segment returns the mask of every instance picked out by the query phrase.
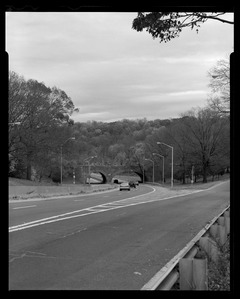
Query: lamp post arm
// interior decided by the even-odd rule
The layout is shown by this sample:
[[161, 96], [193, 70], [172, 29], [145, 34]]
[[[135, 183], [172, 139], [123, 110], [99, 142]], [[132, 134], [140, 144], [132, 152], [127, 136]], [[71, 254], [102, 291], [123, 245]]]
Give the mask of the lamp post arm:
[[157, 144], [162, 144], [170, 148], [171, 148], [172, 152], [172, 158], [171, 173], [171, 187], [173, 187], [173, 150], [174, 150], [173, 146], [171, 146], [163, 142], [157, 142]]
[[157, 142], [157, 144], [163, 144], [168, 147], [172, 149], [173, 149], [173, 147], [163, 142]]

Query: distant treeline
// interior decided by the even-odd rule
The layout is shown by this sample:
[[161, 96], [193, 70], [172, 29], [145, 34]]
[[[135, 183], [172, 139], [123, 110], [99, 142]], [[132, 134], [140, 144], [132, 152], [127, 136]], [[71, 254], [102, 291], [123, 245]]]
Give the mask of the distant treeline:
[[165, 178], [169, 178], [171, 174], [171, 149], [166, 146], [157, 144], [157, 142], [163, 142], [174, 147], [174, 179], [186, 182], [186, 178], [190, 176], [194, 169], [194, 179], [201, 177], [204, 183], [209, 175], [213, 176], [223, 172], [230, 167], [230, 127], [228, 114], [221, 114], [210, 105], [203, 108], [194, 108], [177, 118], [148, 120], [146, 118], [133, 120], [125, 119], [109, 123], [96, 121], [74, 123], [71, 117], [72, 113], [77, 111], [72, 101], [65, 92], [56, 87], [50, 88], [35, 80], [26, 80], [14, 72], [10, 72], [9, 81], [9, 176], [31, 179], [37, 179], [50, 178], [58, 182], [60, 175], [60, 166], [62, 162], [63, 177], [73, 174], [73, 170], [83, 165], [88, 158], [95, 157], [90, 163], [113, 165], [124, 165], [137, 172], [142, 176], [144, 171], [148, 181], [152, 180], [153, 163], [147, 159], [153, 160], [155, 168], [155, 181], [162, 181], [162, 165], [163, 159], [158, 155], [165, 156]]

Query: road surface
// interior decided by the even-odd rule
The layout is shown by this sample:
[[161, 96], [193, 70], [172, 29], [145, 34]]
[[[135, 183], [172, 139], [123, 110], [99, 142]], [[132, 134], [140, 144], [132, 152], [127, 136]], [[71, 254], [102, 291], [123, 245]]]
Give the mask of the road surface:
[[229, 180], [207, 190], [191, 194], [166, 198], [161, 195], [162, 188], [147, 186], [140, 186], [137, 190], [133, 189], [129, 192], [112, 191], [99, 194], [50, 200], [32, 201], [11, 203], [9, 207], [9, 289], [60, 290], [122, 290], [139, 290], [146, 283], [202, 229], [208, 222], [225, 208], [230, 201]]

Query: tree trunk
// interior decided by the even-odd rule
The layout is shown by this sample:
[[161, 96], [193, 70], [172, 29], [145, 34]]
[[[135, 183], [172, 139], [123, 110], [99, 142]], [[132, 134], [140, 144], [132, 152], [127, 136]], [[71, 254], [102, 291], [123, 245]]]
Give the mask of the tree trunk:
[[184, 171], [183, 173], [182, 180], [182, 184], [186, 184], [186, 175]]
[[207, 165], [205, 162], [203, 165], [203, 183], [207, 183]]
[[28, 162], [27, 167], [27, 180], [31, 180], [32, 167], [30, 162]]
[[29, 180], [31, 180], [32, 171], [31, 158], [31, 154], [29, 151], [27, 154], [27, 175], [26, 179]]

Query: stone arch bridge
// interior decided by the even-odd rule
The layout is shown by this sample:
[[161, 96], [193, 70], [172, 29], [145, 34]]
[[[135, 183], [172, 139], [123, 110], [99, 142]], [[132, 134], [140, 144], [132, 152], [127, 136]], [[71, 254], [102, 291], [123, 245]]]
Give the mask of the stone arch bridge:
[[102, 178], [102, 183], [110, 183], [115, 176], [118, 175], [140, 175], [134, 169], [124, 166], [118, 165], [120, 166], [106, 165], [83, 165], [74, 171], [76, 171], [76, 178], [80, 178], [80, 177], [84, 179], [89, 178], [89, 174], [92, 173], [97, 173], [101, 174]]

